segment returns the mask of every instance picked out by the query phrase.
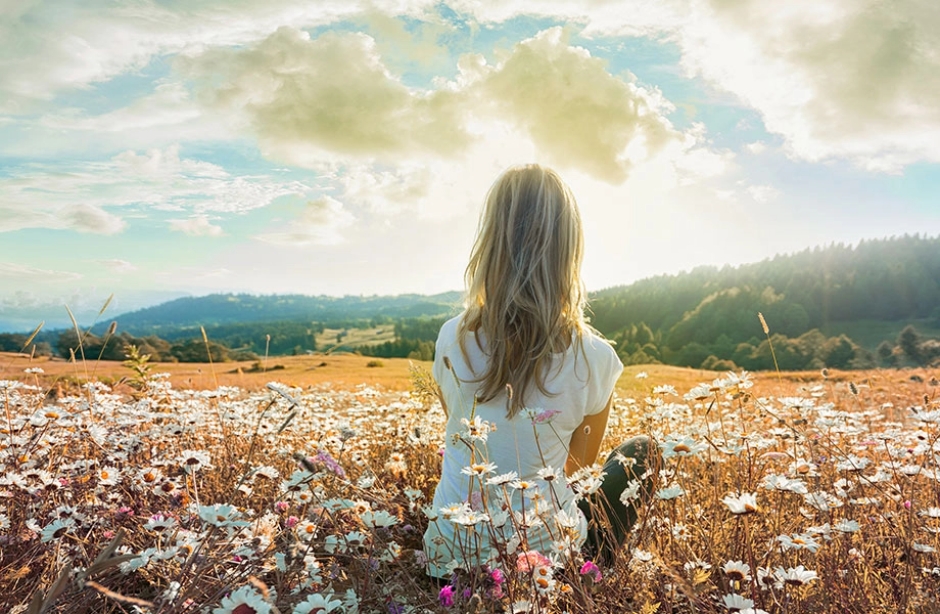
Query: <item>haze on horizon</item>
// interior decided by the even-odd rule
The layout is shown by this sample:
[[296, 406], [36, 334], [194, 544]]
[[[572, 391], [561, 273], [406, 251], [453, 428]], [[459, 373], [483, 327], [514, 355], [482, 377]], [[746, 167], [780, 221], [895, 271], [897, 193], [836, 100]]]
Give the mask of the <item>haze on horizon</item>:
[[940, 6], [927, 0], [892, 4], [871, 0], [800, 0], [786, 3], [667, 0], [660, 2], [438, 2], [255, 1], [89, 2], [38, 1], [0, 7], [0, 319], [34, 321], [63, 316], [65, 303], [78, 313], [96, 312], [113, 293], [112, 315], [179, 296], [222, 292], [322, 294], [428, 294], [459, 289], [484, 193], [500, 171], [515, 163], [539, 162], [556, 168], [573, 188], [583, 211], [587, 243], [584, 279], [591, 291], [702, 265], [742, 264], [819, 245], [908, 234], [940, 235]]

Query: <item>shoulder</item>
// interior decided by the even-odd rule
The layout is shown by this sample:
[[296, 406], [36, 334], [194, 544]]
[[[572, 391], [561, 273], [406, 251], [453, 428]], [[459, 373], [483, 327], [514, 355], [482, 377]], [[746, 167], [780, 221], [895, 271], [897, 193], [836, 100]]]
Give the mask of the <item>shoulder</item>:
[[582, 344], [587, 360], [594, 364], [614, 365], [622, 367], [621, 362], [612, 344], [592, 329], [587, 328], [582, 335]]
[[444, 322], [441, 327], [438, 336], [438, 343], [452, 341], [456, 340], [460, 324], [464, 315], [463, 313], [462, 313]]

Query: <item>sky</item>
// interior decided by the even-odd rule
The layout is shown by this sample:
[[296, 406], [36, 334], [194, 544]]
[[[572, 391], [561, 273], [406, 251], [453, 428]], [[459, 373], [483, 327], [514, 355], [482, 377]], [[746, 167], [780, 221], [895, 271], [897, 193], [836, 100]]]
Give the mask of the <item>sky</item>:
[[585, 225], [585, 286], [594, 290], [707, 265], [743, 264], [820, 245], [917, 233], [940, 235], [940, 4], [933, 0], [787, 0], [529, 1], [311, 0], [0, 0], [0, 331], [68, 323], [66, 305], [85, 322], [114, 296], [102, 318], [181, 296], [229, 292], [260, 294], [371, 295], [459, 291], [486, 190], [511, 165], [535, 162], [555, 168], [575, 193]]

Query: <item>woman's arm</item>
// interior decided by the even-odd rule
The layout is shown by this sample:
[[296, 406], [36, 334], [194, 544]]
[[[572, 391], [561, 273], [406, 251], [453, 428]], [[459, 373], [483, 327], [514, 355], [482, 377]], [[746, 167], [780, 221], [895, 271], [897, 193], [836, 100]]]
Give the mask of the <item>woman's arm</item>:
[[586, 416], [582, 422], [573, 432], [569, 446], [569, 454], [565, 467], [565, 472], [568, 477], [582, 467], [590, 465], [596, 461], [600, 446], [605, 433], [609, 415], [613, 400], [612, 394], [602, 412]]

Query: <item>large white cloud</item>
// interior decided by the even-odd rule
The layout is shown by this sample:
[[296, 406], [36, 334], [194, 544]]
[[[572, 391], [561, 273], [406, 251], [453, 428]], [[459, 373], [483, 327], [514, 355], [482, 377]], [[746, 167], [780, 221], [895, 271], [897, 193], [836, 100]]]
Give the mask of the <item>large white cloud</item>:
[[[496, 4], [453, 0], [446, 5], [479, 24], [503, 22], [521, 14], [542, 15], [582, 27], [587, 36], [625, 35], [654, 37], [677, 45], [687, 74], [703, 78], [760, 112], [768, 129], [782, 136], [791, 155], [810, 160], [848, 158], [869, 169], [896, 170], [917, 160], [940, 162], [940, 5], [932, 0], [795, 0], [788, 2], [701, 0], [607, 0], [543, 2], [532, 0], [504, 0]], [[153, 57], [180, 54], [195, 56], [206, 50], [257, 45], [283, 25], [301, 29], [348, 20], [368, 24], [384, 41], [377, 47], [392, 56], [388, 41], [411, 47], [410, 57], [425, 62], [441, 62], [436, 35], [414, 36], [389, 17], [407, 15], [445, 32], [433, 2], [423, 0], [358, 3], [273, 0], [262, 2], [195, 1], [184, 3], [138, 3], [128, 8], [91, 0], [82, 3], [28, 2], [5, 4], [0, 13], [0, 113], [33, 112], [32, 103], [77, 88], [82, 88], [146, 66]], [[258, 122], [271, 128], [270, 138], [284, 142], [291, 121], [270, 116], [280, 110], [296, 110], [285, 98], [257, 108]], [[406, 106], [414, 112], [426, 104], [431, 118], [449, 115], [447, 96], [417, 97]], [[306, 78], [272, 75], [272, 82], [289, 82], [301, 97]], [[351, 146], [319, 126], [318, 136], [326, 141]], [[333, 47], [361, 55], [368, 50], [356, 50], [347, 39]], [[283, 40], [286, 61], [298, 60], [296, 40], [291, 54]], [[378, 129], [373, 140], [404, 138]], [[176, 109], [178, 122], [193, 110], [184, 104]], [[383, 77], [373, 91], [392, 91]], [[411, 143], [434, 146], [418, 134]], [[114, 117], [115, 125], [142, 117]], [[351, 116], [333, 116], [338, 126]], [[392, 96], [405, 100], [400, 90]]]
[[306, 32], [284, 26], [259, 44], [245, 48], [219, 48], [210, 50], [194, 59], [179, 62], [184, 73], [197, 82], [197, 90], [211, 107], [242, 114], [259, 137], [262, 149], [274, 157], [297, 163], [291, 151], [312, 148], [343, 154], [381, 156], [390, 159], [402, 153], [429, 151], [439, 155], [447, 155], [464, 147], [470, 138], [461, 126], [457, 96], [448, 90], [412, 91], [391, 75], [382, 63], [372, 38], [360, 33], [326, 33], [313, 40]]
[[[701, 141], [697, 128], [686, 133], [675, 129], [666, 117], [674, 108], [658, 91], [638, 86], [629, 77], [610, 74], [603, 60], [570, 43], [565, 29], [553, 27], [515, 45], [490, 64], [479, 54], [460, 58], [458, 76], [452, 82], [438, 80], [434, 89], [417, 90], [405, 86], [384, 64], [373, 38], [361, 33], [327, 33], [312, 39], [306, 32], [284, 27], [260, 43], [241, 48], [214, 49], [179, 63], [181, 71], [193, 82], [199, 96], [210, 108], [227, 113], [255, 130], [265, 156], [317, 169], [332, 163], [349, 164], [373, 161], [402, 168], [407, 181], [388, 188], [392, 200], [426, 191], [407, 166], [417, 163], [427, 168], [429, 160], [464, 157], [479, 143], [508, 128], [533, 144], [548, 163], [583, 170], [602, 180], [620, 184], [634, 165], [642, 164], [675, 144], [686, 152]], [[701, 165], [690, 161], [688, 169]], [[387, 179], [373, 175], [382, 184]]]
[[783, 137], [786, 150], [795, 157], [812, 161], [843, 157], [872, 170], [896, 171], [915, 161], [940, 162], [940, 3], [930, 0], [887, 2], [880, 0], [791, 0], [783, 3], [760, 0], [695, 0], [559, 2], [547, 3], [534, 0], [509, 0], [492, 5], [466, 1], [455, 4], [482, 22], [501, 22], [522, 14], [537, 14], [582, 23], [585, 35], [654, 37], [678, 46], [686, 75], [702, 78], [760, 112], [767, 129]]
[[0, 113], [30, 113], [36, 101], [49, 100], [64, 92], [106, 81], [118, 75], [144, 68], [154, 56], [191, 52], [217, 45], [228, 46], [248, 43], [265, 37], [282, 25], [288, 24], [298, 28], [313, 27], [362, 13], [366, 8], [383, 13], [422, 15], [433, 3], [420, 0], [411, 2], [376, 0], [361, 3], [344, 0], [265, 0], [261, 2], [222, 0], [189, 0], [185, 2], [136, 2], [122, 5], [104, 0], [84, 0], [80, 2], [35, 0], [2, 3], [0, 10]]
[[496, 116], [507, 118], [523, 128], [537, 146], [560, 165], [581, 168], [598, 177], [616, 183], [626, 178], [631, 166], [656, 155], [671, 141], [681, 141], [683, 137], [664, 116], [674, 109], [661, 96], [609, 73], [603, 60], [591, 56], [587, 50], [570, 45], [565, 30], [556, 26], [516, 45], [497, 67], [487, 72], [477, 86], [484, 101], [494, 105]]

